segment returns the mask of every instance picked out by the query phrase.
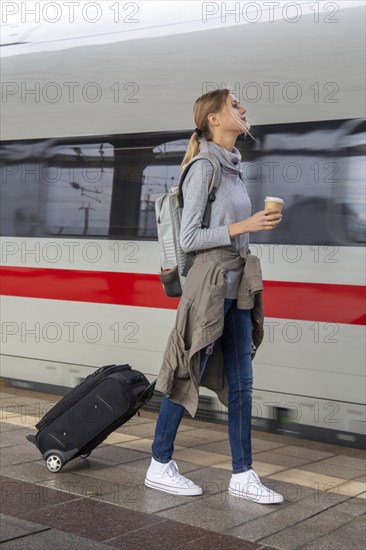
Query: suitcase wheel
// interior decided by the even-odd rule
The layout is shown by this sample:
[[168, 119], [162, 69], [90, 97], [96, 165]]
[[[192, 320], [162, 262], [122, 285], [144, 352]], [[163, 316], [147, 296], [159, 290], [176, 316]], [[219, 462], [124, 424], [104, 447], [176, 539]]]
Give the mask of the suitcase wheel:
[[62, 457], [58, 454], [54, 453], [54, 454], [49, 455], [46, 460], [46, 465], [48, 470], [53, 473], [59, 472], [62, 468], [64, 463]]

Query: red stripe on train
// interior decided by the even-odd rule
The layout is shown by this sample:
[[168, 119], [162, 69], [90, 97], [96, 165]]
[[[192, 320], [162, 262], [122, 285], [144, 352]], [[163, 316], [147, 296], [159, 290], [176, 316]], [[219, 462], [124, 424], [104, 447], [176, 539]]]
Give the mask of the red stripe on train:
[[[111, 304], [153, 308], [176, 309], [180, 300], [165, 297], [158, 275], [139, 273], [124, 273], [42, 268], [2, 267], [1, 294], [11, 296]], [[365, 290], [364, 286], [280, 281], [264, 281], [264, 304], [266, 317], [328, 322], [361, 325], [366, 325], [365, 300]]]

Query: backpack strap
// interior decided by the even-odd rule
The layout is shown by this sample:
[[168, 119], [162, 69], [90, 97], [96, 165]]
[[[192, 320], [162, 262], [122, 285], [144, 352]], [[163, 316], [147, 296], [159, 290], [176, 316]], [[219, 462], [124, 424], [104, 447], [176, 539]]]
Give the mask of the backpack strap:
[[178, 185], [178, 201], [181, 208], [183, 207], [183, 197], [182, 188], [184, 180], [192, 164], [198, 160], [205, 159], [209, 161], [213, 167], [213, 173], [208, 192], [208, 201], [205, 210], [203, 218], [202, 227], [208, 227], [210, 219], [212, 204], [216, 197], [216, 192], [220, 184], [221, 180], [221, 166], [218, 160], [207, 153], [200, 153], [192, 158], [186, 166], [180, 178]]
[[[183, 208], [183, 197], [182, 188], [184, 180], [192, 164], [198, 160], [205, 159], [209, 161], [213, 167], [213, 173], [208, 192], [208, 199], [203, 218], [202, 227], [208, 227], [210, 219], [212, 203], [216, 197], [216, 193], [221, 181], [221, 166], [218, 160], [206, 153], [200, 153], [192, 158], [186, 166], [180, 178], [178, 186], [178, 202], [180, 207]], [[183, 269], [182, 276], [186, 277], [191, 266], [195, 255], [194, 251], [186, 254], [187, 258]]]

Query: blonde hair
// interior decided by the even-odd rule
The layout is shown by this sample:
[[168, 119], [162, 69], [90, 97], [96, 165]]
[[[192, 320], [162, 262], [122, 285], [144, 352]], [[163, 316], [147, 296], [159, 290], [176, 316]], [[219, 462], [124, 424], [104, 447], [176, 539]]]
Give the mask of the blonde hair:
[[231, 90], [225, 88], [208, 92], [198, 98], [194, 104], [194, 119], [196, 126], [199, 131], [199, 134], [195, 131], [192, 135], [188, 144], [187, 150], [181, 164], [181, 169], [183, 170], [187, 163], [195, 156], [199, 153], [200, 149], [199, 137], [203, 137], [206, 141], [212, 141], [212, 135], [207, 116], [211, 113], [218, 113], [226, 103]]

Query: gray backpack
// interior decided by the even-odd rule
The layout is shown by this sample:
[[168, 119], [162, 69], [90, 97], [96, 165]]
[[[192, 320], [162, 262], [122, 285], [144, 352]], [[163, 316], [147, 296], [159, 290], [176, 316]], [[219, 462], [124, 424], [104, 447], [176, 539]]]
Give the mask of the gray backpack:
[[178, 185], [171, 187], [167, 193], [155, 200], [155, 209], [161, 265], [160, 279], [163, 285], [164, 290], [167, 296], [172, 297], [180, 297], [188, 271], [192, 264], [194, 256], [194, 252], [190, 253], [185, 253], [180, 246], [180, 232], [183, 203], [182, 185], [191, 165], [198, 160], [203, 159], [210, 161], [213, 167], [213, 174], [212, 179], [209, 185], [208, 200], [204, 214], [202, 226], [207, 228], [209, 225], [212, 203], [215, 199], [216, 192], [220, 184], [221, 178], [221, 166], [217, 159], [211, 156], [207, 153], [200, 153], [192, 158], [183, 171], [180, 177]]

